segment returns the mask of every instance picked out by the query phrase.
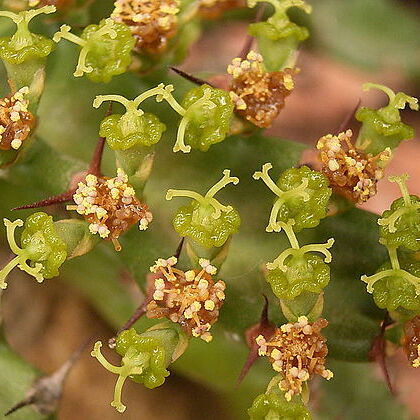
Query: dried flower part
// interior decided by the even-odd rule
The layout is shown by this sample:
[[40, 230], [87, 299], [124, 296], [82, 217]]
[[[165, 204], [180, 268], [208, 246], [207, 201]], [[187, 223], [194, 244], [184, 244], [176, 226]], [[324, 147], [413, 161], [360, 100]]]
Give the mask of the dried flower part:
[[411, 365], [416, 368], [420, 366], [420, 316], [417, 316], [405, 323], [404, 328], [404, 349], [407, 355], [407, 357]]
[[292, 69], [288, 68], [282, 71], [266, 72], [263, 64], [263, 60], [262, 56], [254, 51], [250, 51], [245, 60], [238, 58], [233, 59], [231, 64], [227, 67], [227, 72], [232, 75], [233, 79], [230, 89], [230, 95], [235, 105], [237, 111], [249, 121], [259, 127], [265, 128], [270, 127], [284, 106], [286, 97], [291, 93], [294, 88], [294, 76], [297, 72], [296, 69]]
[[302, 390], [303, 383], [307, 381], [316, 374], [321, 376], [328, 380], [333, 377], [333, 373], [325, 367], [326, 358], [328, 351], [325, 337], [319, 332], [328, 325], [328, 321], [321, 318], [310, 325], [306, 316], [299, 316], [298, 322], [285, 324], [276, 330], [273, 336], [268, 341], [261, 335], [255, 340], [259, 346], [259, 355], [264, 356], [268, 356], [274, 370], [280, 373], [283, 377], [279, 384], [280, 390], [284, 391], [286, 400], [290, 401], [293, 395], [300, 394]]
[[200, 0], [200, 5], [198, 10], [198, 14], [202, 17], [206, 19], [217, 19], [227, 11], [239, 8], [245, 7], [246, 4], [244, 0]]
[[35, 118], [32, 113], [28, 111], [29, 101], [25, 97], [29, 91], [28, 87], [23, 87], [16, 92], [0, 100], [0, 149], [2, 150], [19, 149], [24, 141], [26, 140], [35, 124]]
[[153, 298], [147, 306], [146, 315], [150, 318], [160, 318], [165, 317], [176, 323], [179, 323], [188, 334], [202, 339], [209, 343], [213, 338], [209, 331], [212, 325], [217, 321], [220, 309], [225, 298], [225, 283], [219, 279], [216, 283], [211, 276], [216, 274], [217, 270], [207, 259], [198, 260], [202, 270], [190, 270], [185, 272], [174, 267], [177, 262], [176, 256], [168, 259], [158, 259], [155, 265], [149, 269], [160, 276], [154, 279]]
[[377, 182], [384, 177], [384, 166], [388, 163], [391, 158], [392, 153], [389, 147], [375, 156], [368, 154], [356, 149], [351, 141], [352, 133], [351, 129], [336, 135], [329, 134], [320, 138], [317, 144], [317, 149], [320, 150], [320, 159], [322, 163], [322, 171], [328, 178], [333, 189], [355, 203], [363, 203], [376, 194], [377, 190]]
[[117, 251], [121, 249], [118, 240], [119, 236], [131, 227], [135, 223], [140, 222], [139, 227], [141, 231], [147, 229], [148, 225], [152, 220], [152, 214], [149, 210], [147, 205], [143, 204], [136, 198], [134, 189], [128, 183], [128, 178], [122, 169], [118, 169], [116, 178], [98, 177], [92, 174], [88, 174], [84, 182], [80, 182], [73, 198], [76, 205], [66, 207], [70, 210], [76, 210], [79, 214], [84, 215], [86, 220], [90, 223], [89, 229], [92, 234], [97, 234], [102, 238], [111, 238]]
[[169, 39], [176, 35], [179, 7], [179, 0], [167, 0], [163, 1], [159, 0], [116, 0], [114, 4], [115, 8], [111, 15], [111, 18], [130, 27], [132, 33], [136, 40], [135, 48], [139, 53], [141, 49], [151, 54], [158, 54], [163, 52], [167, 47]]

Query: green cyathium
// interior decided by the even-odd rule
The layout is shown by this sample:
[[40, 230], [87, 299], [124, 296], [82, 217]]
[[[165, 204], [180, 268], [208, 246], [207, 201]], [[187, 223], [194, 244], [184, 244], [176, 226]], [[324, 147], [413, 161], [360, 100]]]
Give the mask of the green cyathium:
[[[320, 293], [328, 285], [330, 278], [330, 270], [327, 264], [331, 262], [332, 256], [329, 250], [334, 245], [334, 239], [330, 239], [324, 244], [311, 244], [300, 247], [297, 239], [292, 227], [292, 222], [286, 223], [280, 223], [282, 228], [285, 232], [292, 247], [285, 250], [272, 262], [266, 264], [267, 270], [266, 279], [270, 284], [275, 295], [280, 299], [293, 299], [300, 295], [304, 291], [315, 293]], [[313, 254], [316, 252], [320, 253], [324, 255], [324, 261], [320, 256]]]
[[124, 73], [131, 62], [131, 51], [134, 46], [135, 41], [128, 26], [116, 22], [109, 18], [103, 20], [97, 25], [90, 25], [85, 28], [80, 37], [70, 33], [71, 27], [68, 25], [62, 25], [59, 32], [54, 35], [53, 40], [57, 43], [63, 38], [76, 44], [81, 47], [77, 66], [73, 76], [80, 77], [86, 74], [93, 82], [102, 82], [107, 83], [115, 76]]
[[248, 0], [248, 6], [255, 7], [258, 2], [266, 2], [272, 4], [274, 8], [274, 14], [268, 18], [267, 22], [260, 22], [249, 25], [249, 33], [257, 38], [260, 51], [264, 58], [265, 65], [268, 71], [277, 71], [287, 67], [294, 67], [296, 52], [300, 42], [304, 41], [309, 35], [309, 31], [304, 27], [299, 26], [291, 21], [287, 13], [288, 9], [292, 7], [297, 7], [310, 14], [312, 10], [311, 6], [302, 0]]
[[14, 238], [15, 229], [24, 225], [22, 220], [18, 219], [13, 222], [4, 218], [4, 223], [6, 227], [7, 240], [11, 250], [16, 255], [0, 272], [0, 288], [4, 289], [7, 287], [6, 278], [13, 268], [17, 267], [35, 278], [38, 282], [42, 282], [46, 278], [51, 278], [58, 275], [58, 269], [66, 259], [67, 255], [67, 246], [57, 234], [52, 217], [42, 212], [38, 212], [28, 217], [25, 222], [25, 226], [21, 236], [21, 247], [18, 246]]
[[4, 60], [11, 64], [20, 64], [27, 60], [44, 58], [52, 51], [54, 44], [51, 40], [43, 36], [31, 33], [28, 26], [30, 21], [35, 17], [42, 14], [47, 14], [54, 13], [57, 9], [53, 6], [46, 6], [33, 10], [23, 11], [17, 14], [12, 12], [4, 11], [0, 11], [0, 16], [10, 18], [16, 24], [17, 28], [16, 32], [12, 36], [0, 38], [0, 57]]
[[416, 251], [420, 250], [420, 201], [419, 197], [409, 194], [406, 184], [409, 175], [405, 174], [400, 176], [395, 176], [389, 177], [389, 181], [397, 183], [400, 189], [402, 197], [393, 202], [390, 209], [385, 211], [382, 216], [378, 221], [380, 228], [380, 242], [389, 247], [403, 247], [412, 251]]
[[174, 197], [185, 197], [192, 198], [192, 202], [188, 205], [178, 209], [173, 220], [173, 225], [176, 231], [182, 236], [186, 236], [190, 237], [204, 247], [209, 248], [214, 246], [219, 247], [223, 245], [231, 235], [237, 232], [240, 224], [240, 217], [237, 211], [230, 205], [224, 206], [213, 196], [224, 187], [232, 182], [235, 186], [239, 181], [238, 177], [230, 177], [230, 170], [223, 170], [224, 177], [208, 190], [204, 196], [196, 192], [188, 190], [177, 190], [171, 189], [167, 191], [166, 199], [170, 200]]
[[151, 97], [155, 96], [158, 102], [162, 101], [164, 97], [170, 96], [173, 89], [173, 85], [160, 84], [156, 87], [148, 90], [139, 95], [134, 100], [129, 100], [120, 95], [101, 95], [96, 97], [93, 103], [94, 108], [98, 108], [104, 101], [112, 101], [121, 103], [126, 109], [125, 114], [114, 114], [107, 117], [101, 122], [99, 135], [105, 137], [110, 148], [114, 150], [127, 150], [136, 145], [143, 146], [151, 146], [159, 141], [166, 127], [154, 114], [146, 113], [139, 108], [142, 102]]
[[401, 121], [400, 110], [404, 109], [407, 105], [413, 110], [419, 110], [418, 98], [409, 96], [402, 92], [396, 93], [386, 86], [372, 83], [367, 83], [363, 85], [363, 89], [367, 91], [373, 88], [381, 90], [388, 96], [389, 100], [388, 105], [377, 110], [365, 107], [360, 108], [356, 113], [356, 119], [363, 124], [356, 142], [357, 148], [371, 154], [376, 155], [384, 150], [388, 147], [392, 149], [398, 146], [404, 140], [408, 140], [414, 137], [414, 129]]
[[324, 175], [316, 171], [312, 171], [308, 167], [292, 168], [282, 173], [277, 183], [274, 182], [268, 173], [272, 167], [272, 163], [267, 163], [262, 166], [262, 170], [254, 173], [253, 178], [257, 180], [261, 178], [264, 182], [277, 197], [271, 211], [268, 224], [266, 228], [266, 232], [279, 232], [284, 224], [289, 222], [289, 220], [293, 220], [293, 229], [297, 232], [305, 228], [309, 228], [317, 226], [322, 218], [326, 217], [326, 210], [329, 199], [331, 195], [331, 190], [328, 186], [328, 182]]

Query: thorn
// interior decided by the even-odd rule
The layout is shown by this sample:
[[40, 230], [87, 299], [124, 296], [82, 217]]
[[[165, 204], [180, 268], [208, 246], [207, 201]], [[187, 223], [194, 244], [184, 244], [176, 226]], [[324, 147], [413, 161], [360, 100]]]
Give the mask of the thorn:
[[185, 239], [185, 237], [181, 237], [183, 238], [181, 239], [180, 243], [179, 243], [174, 256], [179, 260], [180, 255], [182, 251]]
[[172, 66], [169, 66], [170, 69], [185, 79], [195, 84], [200, 86], [206, 84], [212, 87], [216, 87], [213, 84], [203, 79], [198, 78], [184, 71]]
[[72, 188], [72, 190], [67, 191], [58, 195], [50, 197], [46, 199], [37, 202], [16, 207], [11, 210], [17, 210], [30, 209], [50, 206], [51, 205], [67, 202], [72, 200], [72, 197], [76, 190]]
[[[67, 202], [72, 200], [72, 198], [76, 191], [76, 188], [72, 188], [65, 192], [34, 203], [24, 205], [13, 208], [12, 210], [18, 210], [38, 208]], [[91, 161], [87, 170], [87, 173], [93, 174], [97, 176], [101, 176], [101, 165], [105, 142], [105, 138], [99, 137], [98, 141], [95, 148]], [[106, 116], [112, 115], [112, 102], [110, 101]]]
[[78, 360], [85, 349], [92, 340], [90, 336], [69, 358], [62, 366], [50, 375], [42, 377], [36, 380], [26, 394], [25, 398], [14, 406], [3, 415], [7, 416], [24, 407], [31, 405], [40, 413], [44, 415], [49, 415], [55, 412], [62, 395], [63, 387], [65, 381], [72, 368]]
[[352, 119], [353, 119], [356, 112], [359, 107], [360, 107], [361, 103], [361, 98], [359, 98], [356, 105], [351, 112], [348, 113], [343, 121], [340, 125], [337, 131], [337, 135], [338, 134], [346, 130]]
[[[244, 45], [239, 54], [239, 58], [245, 59], [247, 55], [250, 51], [253, 45], [255, 38], [251, 35], [247, 35]], [[261, 21], [263, 17], [266, 10], [266, 5], [265, 3], [259, 7], [256, 14], [254, 21], [254, 23], [257, 23]]]
[[370, 358], [378, 363], [382, 371], [388, 388], [391, 394], [395, 397], [396, 395], [395, 389], [393, 388], [391, 380], [386, 361], [385, 346], [386, 342], [385, 337], [385, 333], [386, 329], [389, 325], [393, 324], [393, 320], [390, 317], [388, 311], [386, 311], [383, 321], [382, 321], [380, 334], [375, 338], [370, 352], [369, 353]]
[[241, 383], [259, 356], [258, 353], [258, 346], [255, 340], [259, 335], [263, 335], [266, 339], [270, 338], [273, 334], [275, 329], [275, 325], [270, 322], [268, 318], [268, 307], [269, 303], [267, 297], [263, 294], [265, 302], [261, 314], [259, 323], [254, 325], [247, 329], [245, 333], [246, 339], [247, 344], [250, 349], [248, 356], [238, 377], [236, 385], [237, 389]]

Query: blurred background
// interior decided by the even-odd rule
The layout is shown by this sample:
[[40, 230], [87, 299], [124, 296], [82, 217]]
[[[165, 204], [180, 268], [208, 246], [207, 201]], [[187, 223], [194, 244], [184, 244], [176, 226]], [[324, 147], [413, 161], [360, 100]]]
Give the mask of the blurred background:
[[[312, 0], [313, 14], [308, 18], [296, 12], [296, 19], [309, 26], [312, 38], [304, 44], [298, 63], [301, 69], [295, 91], [288, 99], [285, 108], [268, 134], [304, 143], [308, 149], [302, 157], [302, 162], [310, 162], [313, 157], [312, 149], [319, 137], [335, 131], [361, 98], [363, 105], [378, 107], [385, 103], [386, 97], [378, 92], [362, 92], [361, 85], [368, 81], [383, 84], [420, 98], [420, 2], [415, 0]], [[41, 287], [30, 279], [16, 272], [6, 292], [2, 309], [7, 337], [12, 348], [29, 362], [44, 372], [53, 372], [89, 336], [99, 337], [105, 340], [113, 335], [113, 331], [91, 304], [78, 290], [59, 279], [46, 282]], [[63, 420], [84, 419], [154, 419], [158, 420], [227, 419], [242, 418], [230, 415], [229, 401], [204, 386], [172, 373], [163, 387], [151, 391], [127, 380], [123, 397], [129, 407], [126, 413], [119, 415], [109, 405], [116, 377], [103, 370], [86, 351], [67, 379], [58, 417]], [[224, 72], [227, 65], [241, 50], [246, 38], [247, 23], [236, 18], [232, 20], [228, 16], [208, 26], [180, 68], [193, 74], [207, 77]], [[412, 418], [420, 418], [420, 400], [417, 395], [420, 384], [420, 372], [408, 366], [404, 355], [400, 350], [389, 353], [389, 368], [400, 402], [407, 406]], [[411, 177], [408, 183], [411, 194], [420, 194], [420, 137], [399, 146], [387, 174], [409, 173]], [[372, 212], [381, 213], [398, 195], [397, 187], [384, 179], [380, 184], [378, 194], [362, 207]], [[138, 301], [140, 296], [133, 280], [128, 276], [122, 276], [122, 285], [133, 295], [133, 301]], [[404, 112], [403, 119], [420, 131], [420, 113]], [[380, 370], [372, 364], [369, 374], [381, 378]], [[344, 412], [335, 418], [357, 418]], [[347, 403], [349, 407], [354, 403], [350, 397]], [[10, 419], [20, 418], [17, 412]], [[362, 414], [358, 418], [370, 419]], [[48, 125], [40, 130], [47, 131]]]

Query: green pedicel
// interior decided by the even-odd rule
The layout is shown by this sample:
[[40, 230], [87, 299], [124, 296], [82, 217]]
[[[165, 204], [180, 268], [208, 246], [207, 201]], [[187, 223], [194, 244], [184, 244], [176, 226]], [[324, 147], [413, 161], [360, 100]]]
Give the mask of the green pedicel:
[[248, 0], [249, 7], [255, 7], [258, 2], [268, 2], [274, 6], [274, 14], [265, 22], [254, 23], [249, 26], [249, 33], [253, 36], [257, 38], [259, 49], [264, 58], [264, 63], [268, 71], [277, 71], [285, 68], [294, 66], [295, 54], [300, 43], [309, 37], [309, 32], [306, 28], [301, 27], [290, 21], [286, 11], [292, 7], [298, 7], [307, 13], [311, 13], [312, 7], [302, 0]]

